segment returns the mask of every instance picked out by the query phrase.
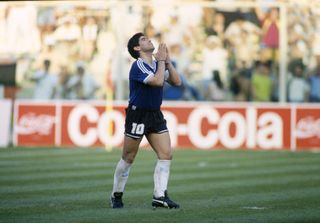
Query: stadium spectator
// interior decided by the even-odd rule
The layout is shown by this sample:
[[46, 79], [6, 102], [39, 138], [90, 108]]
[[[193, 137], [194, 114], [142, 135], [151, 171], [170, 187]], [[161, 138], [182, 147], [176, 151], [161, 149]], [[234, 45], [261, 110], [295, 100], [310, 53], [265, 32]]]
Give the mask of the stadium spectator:
[[63, 17], [58, 20], [58, 26], [54, 32], [54, 37], [56, 41], [56, 48], [59, 52], [62, 56], [63, 55], [69, 59], [69, 63], [75, 61], [79, 59], [79, 45], [81, 37], [81, 29], [77, 22], [76, 18], [68, 15]]
[[170, 51], [172, 60], [175, 60], [177, 63], [177, 71], [187, 77], [188, 80], [191, 75], [191, 68], [193, 60], [194, 50], [193, 52], [192, 46], [191, 39], [189, 35], [184, 35], [183, 37], [183, 41], [179, 44], [175, 44], [170, 46]]
[[[222, 13], [225, 19], [224, 24], [225, 22], [224, 26], [227, 27], [234, 21], [238, 18], [239, 18], [239, 9], [238, 11], [236, 7], [233, 7], [233, 3], [239, 0], [227, 0], [229, 7], [227, 6], [228, 7], [223, 6], [223, 5], [216, 8], [217, 12]], [[227, 1], [225, 0], [215, 0], [216, 2], [220, 3], [224, 3]]]
[[315, 58], [317, 58], [317, 65], [311, 76], [309, 77], [310, 89], [310, 102], [320, 102], [320, 55], [319, 55]]
[[197, 100], [195, 101], [203, 100], [203, 97], [200, 92], [197, 88], [198, 87], [194, 86], [190, 81], [189, 82], [185, 75], [180, 75], [181, 80], [184, 87], [184, 92], [183, 99], [186, 100]]
[[245, 31], [251, 39], [251, 36], [256, 36], [261, 34], [261, 28], [259, 27], [255, 24], [250, 21], [244, 19], [243, 17], [239, 17], [239, 18], [232, 22], [230, 24], [226, 29], [225, 32], [225, 38], [235, 45], [234, 40], [235, 38], [239, 38], [241, 36], [241, 32], [244, 31]]
[[[181, 85], [179, 86], [173, 86], [165, 82], [163, 90], [163, 99], [166, 100], [201, 100], [203, 99], [200, 93], [187, 79], [181, 72], [181, 74], [177, 71], [179, 74], [181, 81]], [[171, 60], [171, 62], [173, 66], [177, 69], [177, 64], [172, 58]]]
[[227, 28], [225, 32], [225, 37], [230, 46], [232, 52], [232, 56], [235, 60], [235, 65], [239, 67], [244, 62], [246, 62], [247, 66], [252, 66], [254, 61], [258, 59], [259, 43], [259, 39], [261, 32], [261, 28], [251, 22], [246, 20], [242, 17], [241, 17], [231, 23]]
[[[170, 54], [170, 56], [172, 63], [175, 67], [180, 76], [182, 82], [183, 90], [182, 100], [202, 100], [203, 98], [199, 91], [195, 85], [195, 84], [189, 81], [189, 77], [191, 76], [190, 64], [192, 63], [192, 53], [190, 47], [188, 47], [190, 42], [189, 37], [188, 35], [184, 35], [183, 38], [183, 42], [180, 44], [173, 44], [169, 46]], [[168, 88], [172, 88], [172, 86]], [[164, 97], [166, 98], [165, 94]], [[166, 89], [165, 87], [164, 90]]]
[[[163, 100], [183, 100], [184, 98], [184, 94], [185, 86], [183, 85], [183, 81], [181, 85], [177, 86], [172, 85], [166, 82], [165, 81], [163, 88]], [[177, 64], [173, 59], [172, 61], [172, 65], [177, 69]], [[180, 78], [181, 78], [182, 75], [179, 74]]]
[[314, 22], [315, 24], [312, 30], [312, 35], [313, 33], [311, 40], [311, 44], [310, 42], [311, 47], [310, 47], [312, 50], [312, 54], [316, 56], [316, 55], [320, 55], [320, 20], [319, 15], [320, 17], [320, 11], [318, 16], [314, 18], [315, 20]]
[[252, 35], [251, 37], [248, 32], [244, 30], [241, 30], [240, 35], [241, 36], [235, 37], [234, 37], [233, 41], [233, 45], [235, 56], [236, 62], [236, 66], [240, 66], [244, 63], [247, 67], [251, 67], [253, 65], [254, 61], [258, 59], [258, 51], [259, 49], [254, 39], [252, 39]]
[[96, 48], [96, 43], [98, 32], [98, 26], [94, 17], [91, 17], [87, 18], [83, 27], [82, 28], [82, 35], [80, 49], [80, 59], [83, 60], [91, 60], [93, 56], [93, 54]]
[[288, 81], [287, 87], [288, 91], [288, 101], [290, 102], [294, 102], [299, 103], [308, 101], [309, 86], [307, 82], [304, 77], [304, 65], [302, 64], [296, 64], [293, 68], [292, 78]]
[[68, 99], [77, 99], [81, 100], [94, 99], [96, 98], [95, 93], [100, 87], [100, 86], [96, 81], [91, 74], [86, 73], [85, 63], [81, 61], [76, 63], [76, 74], [73, 75], [67, 83], [67, 85], [66, 89], [68, 93]]
[[237, 70], [235, 75], [233, 76], [232, 77], [230, 81], [230, 90], [233, 96], [233, 100], [238, 101], [247, 101], [251, 100], [251, 79], [247, 77], [249, 77], [248, 71], [244, 69], [239, 69], [241, 70]]
[[183, 85], [177, 86], [171, 86], [170, 84], [166, 83], [164, 84], [163, 93], [163, 100], [183, 100], [184, 91], [184, 87]]
[[40, 34], [39, 30], [37, 26], [37, 6], [29, 4], [25, 6], [18, 6], [8, 7], [7, 12], [6, 33], [1, 33], [0, 35], [6, 35], [7, 45], [8, 43], [8, 49], [11, 54], [13, 53], [17, 55], [28, 54], [34, 55], [39, 51], [41, 47]]
[[270, 59], [275, 62], [278, 58], [279, 38], [279, 12], [278, 8], [272, 8], [266, 13], [261, 10], [258, 8], [256, 8], [256, 13], [261, 23], [262, 31], [262, 46], [268, 49], [269, 53], [269, 59]]
[[193, 30], [193, 28], [200, 28], [201, 19], [203, 14], [202, 6], [199, 4], [192, 4], [194, 5], [188, 4], [183, 4], [176, 8], [176, 12], [179, 18], [179, 22], [184, 29], [185, 33], [183, 34], [189, 33], [189, 31]]
[[53, 7], [39, 7], [38, 9], [37, 24], [40, 31], [41, 36], [42, 46], [45, 41], [46, 36], [49, 32], [50, 35], [54, 30], [56, 23], [55, 8]]
[[[257, 59], [257, 52], [263, 52], [264, 60], [277, 58], [279, 41], [279, 8], [262, 8], [255, 11], [259, 18], [259, 23], [250, 7], [213, 7], [204, 7], [200, 4], [182, 5], [175, 7], [164, 7], [155, 2], [145, 7], [125, 5], [119, 14], [119, 7], [108, 8], [103, 16], [93, 3], [88, 5], [76, 2], [69, 4], [46, 5], [46, 3], [33, 5], [23, 4], [18, 5], [8, 2], [0, 6], [0, 55], [22, 57], [30, 63], [35, 62], [32, 66], [28, 65], [24, 66], [25, 72], [18, 68], [18, 77], [31, 72], [34, 67], [41, 66], [44, 59], [51, 60], [50, 71], [55, 74], [59, 72], [61, 64], [72, 64], [79, 60], [85, 60], [93, 74], [100, 83], [104, 80], [107, 72], [111, 71], [114, 81], [117, 77], [117, 67], [121, 66], [124, 71], [128, 69], [128, 59], [115, 47], [121, 36], [126, 36], [130, 33], [146, 28], [152, 24], [152, 32], [157, 33], [164, 39], [168, 39], [175, 45], [180, 45], [179, 69], [194, 86], [198, 86], [201, 81], [203, 72], [202, 53], [206, 48], [204, 39], [209, 36], [217, 36], [221, 42], [221, 48], [229, 50], [227, 54], [229, 69], [226, 73], [239, 73], [238, 68], [243, 60], [247, 61], [249, 67], [253, 60]], [[316, 62], [315, 57], [320, 51], [320, 14], [317, 5], [317, 1], [305, 1], [295, 0], [285, 2], [284, 6], [287, 10], [288, 54], [288, 61], [300, 58], [306, 66], [308, 74]], [[121, 80], [116, 84], [127, 85], [127, 80], [126, 72], [121, 72]], [[130, 22], [130, 27], [124, 30], [119, 28], [119, 21], [125, 24]], [[220, 71], [225, 86], [230, 86], [228, 77], [225, 81], [224, 72]], [[28, 95], [23, 93], [29, 87], [23, 83], [21, 95]], [[77, 44], [85, 39], [88, 44]], [[227, 3], [231, 4], [239, 0], [232, 0]], [[99, 96], [103, 96], [103, 91], [99, 90]], [[273, 101], [277, 101], [277, 96], [273, 96]], [[127, 95], [125, 91], [119, 98]], [[39, 39], [39, 29], [41, 33], [41, 39]], [[278, 76], [274, 76], [272, 80], [276, 80]], [[203, 23], [200, 25], [201, 15]], [[149, 34], [150, 38], [156, 34]], [[110, 20], [113, 27], [109, 26]], [[211, 79], [209, 73], [207, 79]]]
[[232, 100], [239, 101], [243, 101], [242, 97], [240, 98], [239, 99], [240, 91], [240, 87], [239, 74], [236, 74], [232, 76], [230, 80], [230, 86], [229, 88], [231, 92], [233, 98], [232, 99]]
[[223, 14], [221, 13], [217, 13], [214, 9], [210, 8], [204, 8], [203, 11], [203, 16], [202, 20], [203, 24], [203, 29], [206, 36], [212, 36], [210, 35], [218, 36], [222, 41], [224, 40], [225, 24], [225, 19]]
[[[106, 83], [106, 78], [107, 74], [113, 75], [112, 78], [117, 78], [117, 76], [112, 72], [117, 63], [114, 56], [116, 52], [116, 37], [112, 29], [110, 20], [107, 20], [103, 25], [99, 26], [99, 31], [97, 36], [96, 45], [96, 51], [93, 56], [92, 60], [88, 64], [88, 68], [95, 78], [103, 87], [102, 83]], [[97, 92], [97, 98], [103, 98], [105, 95], [105, 89], [101, 86]], [[124, 71], [129, 70], [128, 66], [127, 58], [123, 59], [126, 63], [121, 65]], [[126, 80], [127, 78], [126, 73], [121, 74], [122, 80]]]
[[225, 91], [223, 82], [221, 80], [219, 71], [215, 70], [212, 73], [212, 77], [211, 81], [209, 81], [207, 90], [204, 96], [206, 100], [219, 101], [223, 101], [225, 98]]
[[70, 74], [67, 66], [66, 65], [62, 65], [60, 68], [60, 71], [58, 75], [58, 82], [56, 88], [55, 86], [54, 94], [54, 98], [57, 99], [67, 99], [67, 84], [69, 80], [70, 76]]
[[184, 35], [186, 31], [185, 30], [186, 27], [182, 26], [180, 23], [178, 15], [174, 14], [172, 14], [170, 18], [170, 22], [168, 25], [169, 28], [170, 26], [170, 32], [166, 32], [164, 38], [168, 45], [179, 44], [182, 42], [183, 36]]
[[272, 85], [271, 72], [270, 70], [271, 66], [271, 62], [264, 62], [258, 61], [260, 62], [257, 62], [256, 68], [253, 73], [251, 86], [252, 88], [252, 96], [254, 101], [265, 102], [270, 101], [271, 97]]
[[50, 73], [50, 64], [51, 64], [50, 60], [44, 60], [43, 63], [43, 69], [36, 71], [32, 77], [30, 78], [32, 82], [33, 81], [37, 83], [36, 84], [34, 91], [34, 99], [48, 100], [54, 98], [54, 90], [58, 82], [57, 80], [57, 76]]
[[222, 46], [221, 40], [216, 36], [209, 36], [206, 40], [206, 44], [202, 52], [202, 77], [204, 81], [209, 81], [212, 77], [212, 73], [214, 70], [218, 70], [220, 74], [222, 82], [225, 83], [227, 82], [227, 62], [228, 54], [227, 52]]
[[69, 42], [78, 41], [81, 37], [81, 30], [78, 24], [77, 23], [76, 18], [71, 16], [64, 16], [58, 20], [58, 26], [54, 33], [55, 35], [55, 39], [58, 41], [71, 41]]
[[217, 35], [217, 34], [213, 29], [214, 19], [214, 15], [216, 12], [216, 10], [212, 8], [203, 8], [202, 11], [203, 11], [202, 16], [201, 25], [206, 36], [213, 35]]
[[46, 59], [50, 60], [50, 69], [52, 73], [58, 73], [60, 65], [67, 62], [67, 58], [66, 57], [61, 55], [61, 54], [56, 48], [56, 43], [54, 38], [51, 37], [53, 36], [46, 36], [44, 40], [45, 41], [40, 52], [38, 54], [34, 61], [34, 66], [37, 67], [41, 66], [44, 60]]
[[224, 27], [225, 21], [225, 19], [222, 13], [216, 13], [214, 16], [214, 23], [212, 27], [212, 31], [216, 33], [215, 35], [216, 35], [222, 40], [224, 40], [225, 26]]
[[290, 30], [290, 34], [288, 36], [288, 44], [290, 47], [288, 48], [289, 54], [288, 53], [290, 61], [294, 58], [291, 56], [296, 56], [298, 52], [300, 57], [305, 61], [310, 60], [310, 52], [309, 52], [311, 48], [316, 49], [312, 47], [312, 41], [313, 33], [315, 32], [310, 31], [312, 25], [310, 20], [306, 18], [306, 10], [305, 10], [297, 5], [296, 7], [290, 8], [288, 10], [288, 26], [287, 30]]

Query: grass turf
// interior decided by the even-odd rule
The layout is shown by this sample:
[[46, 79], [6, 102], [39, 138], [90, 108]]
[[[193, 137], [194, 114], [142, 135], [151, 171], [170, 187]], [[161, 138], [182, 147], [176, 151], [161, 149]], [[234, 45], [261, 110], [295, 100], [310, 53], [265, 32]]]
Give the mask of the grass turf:
[[141, 150], [138, 155], [131, 171], [124, 198], [125, 208], [120, 210], [114, 210], [109, 207], [109, 197], [112, 186], [114, 168], [121, 154], [120, 150], [115, 150], [109, 153], [101, 149], [83, 149], [12, 148], [0, 150], [0, 222], [8, 223], [13, 222], [39, 222], [43, 223], [50, 222], [155, 222], [234, 222], [238, 223], [277, 222], [320, 222], [320, 173], [320, 153], [302, 152], [297, 153], [278, 151], [247, 151], [243, 150], [231, 151], [223, 150], [211, 151], [175, 150], [169, 185], [169, 195], [182, 206], [177, 210], [151, 209], [151, 200], [153, 189], [153, 171], [156, 157], [152, 151]]

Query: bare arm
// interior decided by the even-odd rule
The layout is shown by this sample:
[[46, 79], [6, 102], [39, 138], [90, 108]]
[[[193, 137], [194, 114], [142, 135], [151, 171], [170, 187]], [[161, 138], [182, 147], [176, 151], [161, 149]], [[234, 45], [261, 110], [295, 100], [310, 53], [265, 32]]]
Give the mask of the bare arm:
[[151, 85], [152, 86], [159, 86], [159, 87], [163, 86], [164, 82], [165, 64], [166, 59], [167, 55], [166, 48], [165, 44], [161, 43], [159, 46], [158, 52], [155, 55], [156, 60], [157, 58], [158, 63], [158, 67], [157, 71], [154, 76], [149, 78], [147, 84]]
[[166, 48], [167, 55], [166, 62], [166, 68], [167, 68], [169, 73], [169, 77], [168, 82], [172, 85], [176, 86], [180, 86], [182, 81], [181, 80], [180, 76], [175, 68], [171, 62], [170, 58], [170, 54], [169, 53], [168, 48]]
[[266, 16], [264, 12], [258, 7], [256, 7], [255, 10], [255, 12], [260, 22], [263, 20], [264, 20], [265, 16]]
[[168, 82], [172, 85], [176, 86], [180, 86], [182, 82], [180, 77], [174, 66], [173, 66], [171, 62], [169, 62], [166, 66], [168, 70], [169, 74], [169, 77]]

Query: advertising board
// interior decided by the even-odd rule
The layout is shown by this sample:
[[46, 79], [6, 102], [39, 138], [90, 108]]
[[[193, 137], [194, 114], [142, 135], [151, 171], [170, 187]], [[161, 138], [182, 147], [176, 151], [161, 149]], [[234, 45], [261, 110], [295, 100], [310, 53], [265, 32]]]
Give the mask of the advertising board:
[[[250, 149], [279, 150], [283, 149], [288, 150], [315, 148], [320, 148], [319, 124], [320, 120], [320, 105], [309, 108], [289, 105], [261, 104], [189, 103], [164, 103], [162, 110], [167, 121], [173, 147], [199, 149], [205, 150], [218, 148], [237, 149], [241, 148]], [[126, 103], [116, 103], [112, 112], [106, 112], [105, 102], [94, 102], [86, 103], [80, 101], [76, 102], [55, 102], [49, 103], [17, 102], [15, 120], [15, 145], [28, 146], [33, 145], [46, 146], [95, 147], [101, 147], [107, 144], [116, 147], [122, 147], [123, 139]], [[112, 133], [108, 134], [108, 122], [112, 122]], [[145, 139], [142, 145], [146, 145]]]

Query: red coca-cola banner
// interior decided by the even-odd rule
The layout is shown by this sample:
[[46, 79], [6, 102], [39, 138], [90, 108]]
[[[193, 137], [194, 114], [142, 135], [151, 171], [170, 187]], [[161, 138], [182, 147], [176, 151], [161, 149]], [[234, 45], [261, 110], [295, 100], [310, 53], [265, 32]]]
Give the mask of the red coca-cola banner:
[[[298, 150], [315, 148], [320, 149], [320, 106], [299, 106], [272, 104], [258, 104], [194, 103], [164, 103], [162, 110], [167, 121], [173, 147], [201, 149], [209, 149], [220, 148], [237, 149], [241, 148], [250, 149], [273, 149]], [[125, 117], [124, 111], [126, 103], [116, 103], [112, 111], [107, 113], [104, 102], [64, 102], [40, 103], [17, 101], [16, 106], [14, 140], [16, 145], [23, 146], [35, 145], [44, 146], [100, 147], [107, 144], [119, 148], [123, 142], [124, 123]], [[111, 120], [113, 127], [112, 133], [108, 134], [108, 124]], [[146, 145], [146, 139], [141, 144]]]
[[56, 132], [58, 118], [56, 111], [59, 108], [53, 103], [29, 103], [21, 104], [18, 102], [16, 102], [15, 107], [14, 130], [14, 143], [17, 145], [23, 145], [46, 146], [50, 146], [55, 145], [55, 140], [58, 134]]
[[316, 148], [320, 149], [320, 112], [319, 108], [311, 107], [297, 107], [296, 112], [295, 130], [293, 134], [294, 134], [295, 141], [295, 145], [292, 146], [295, 148]]

